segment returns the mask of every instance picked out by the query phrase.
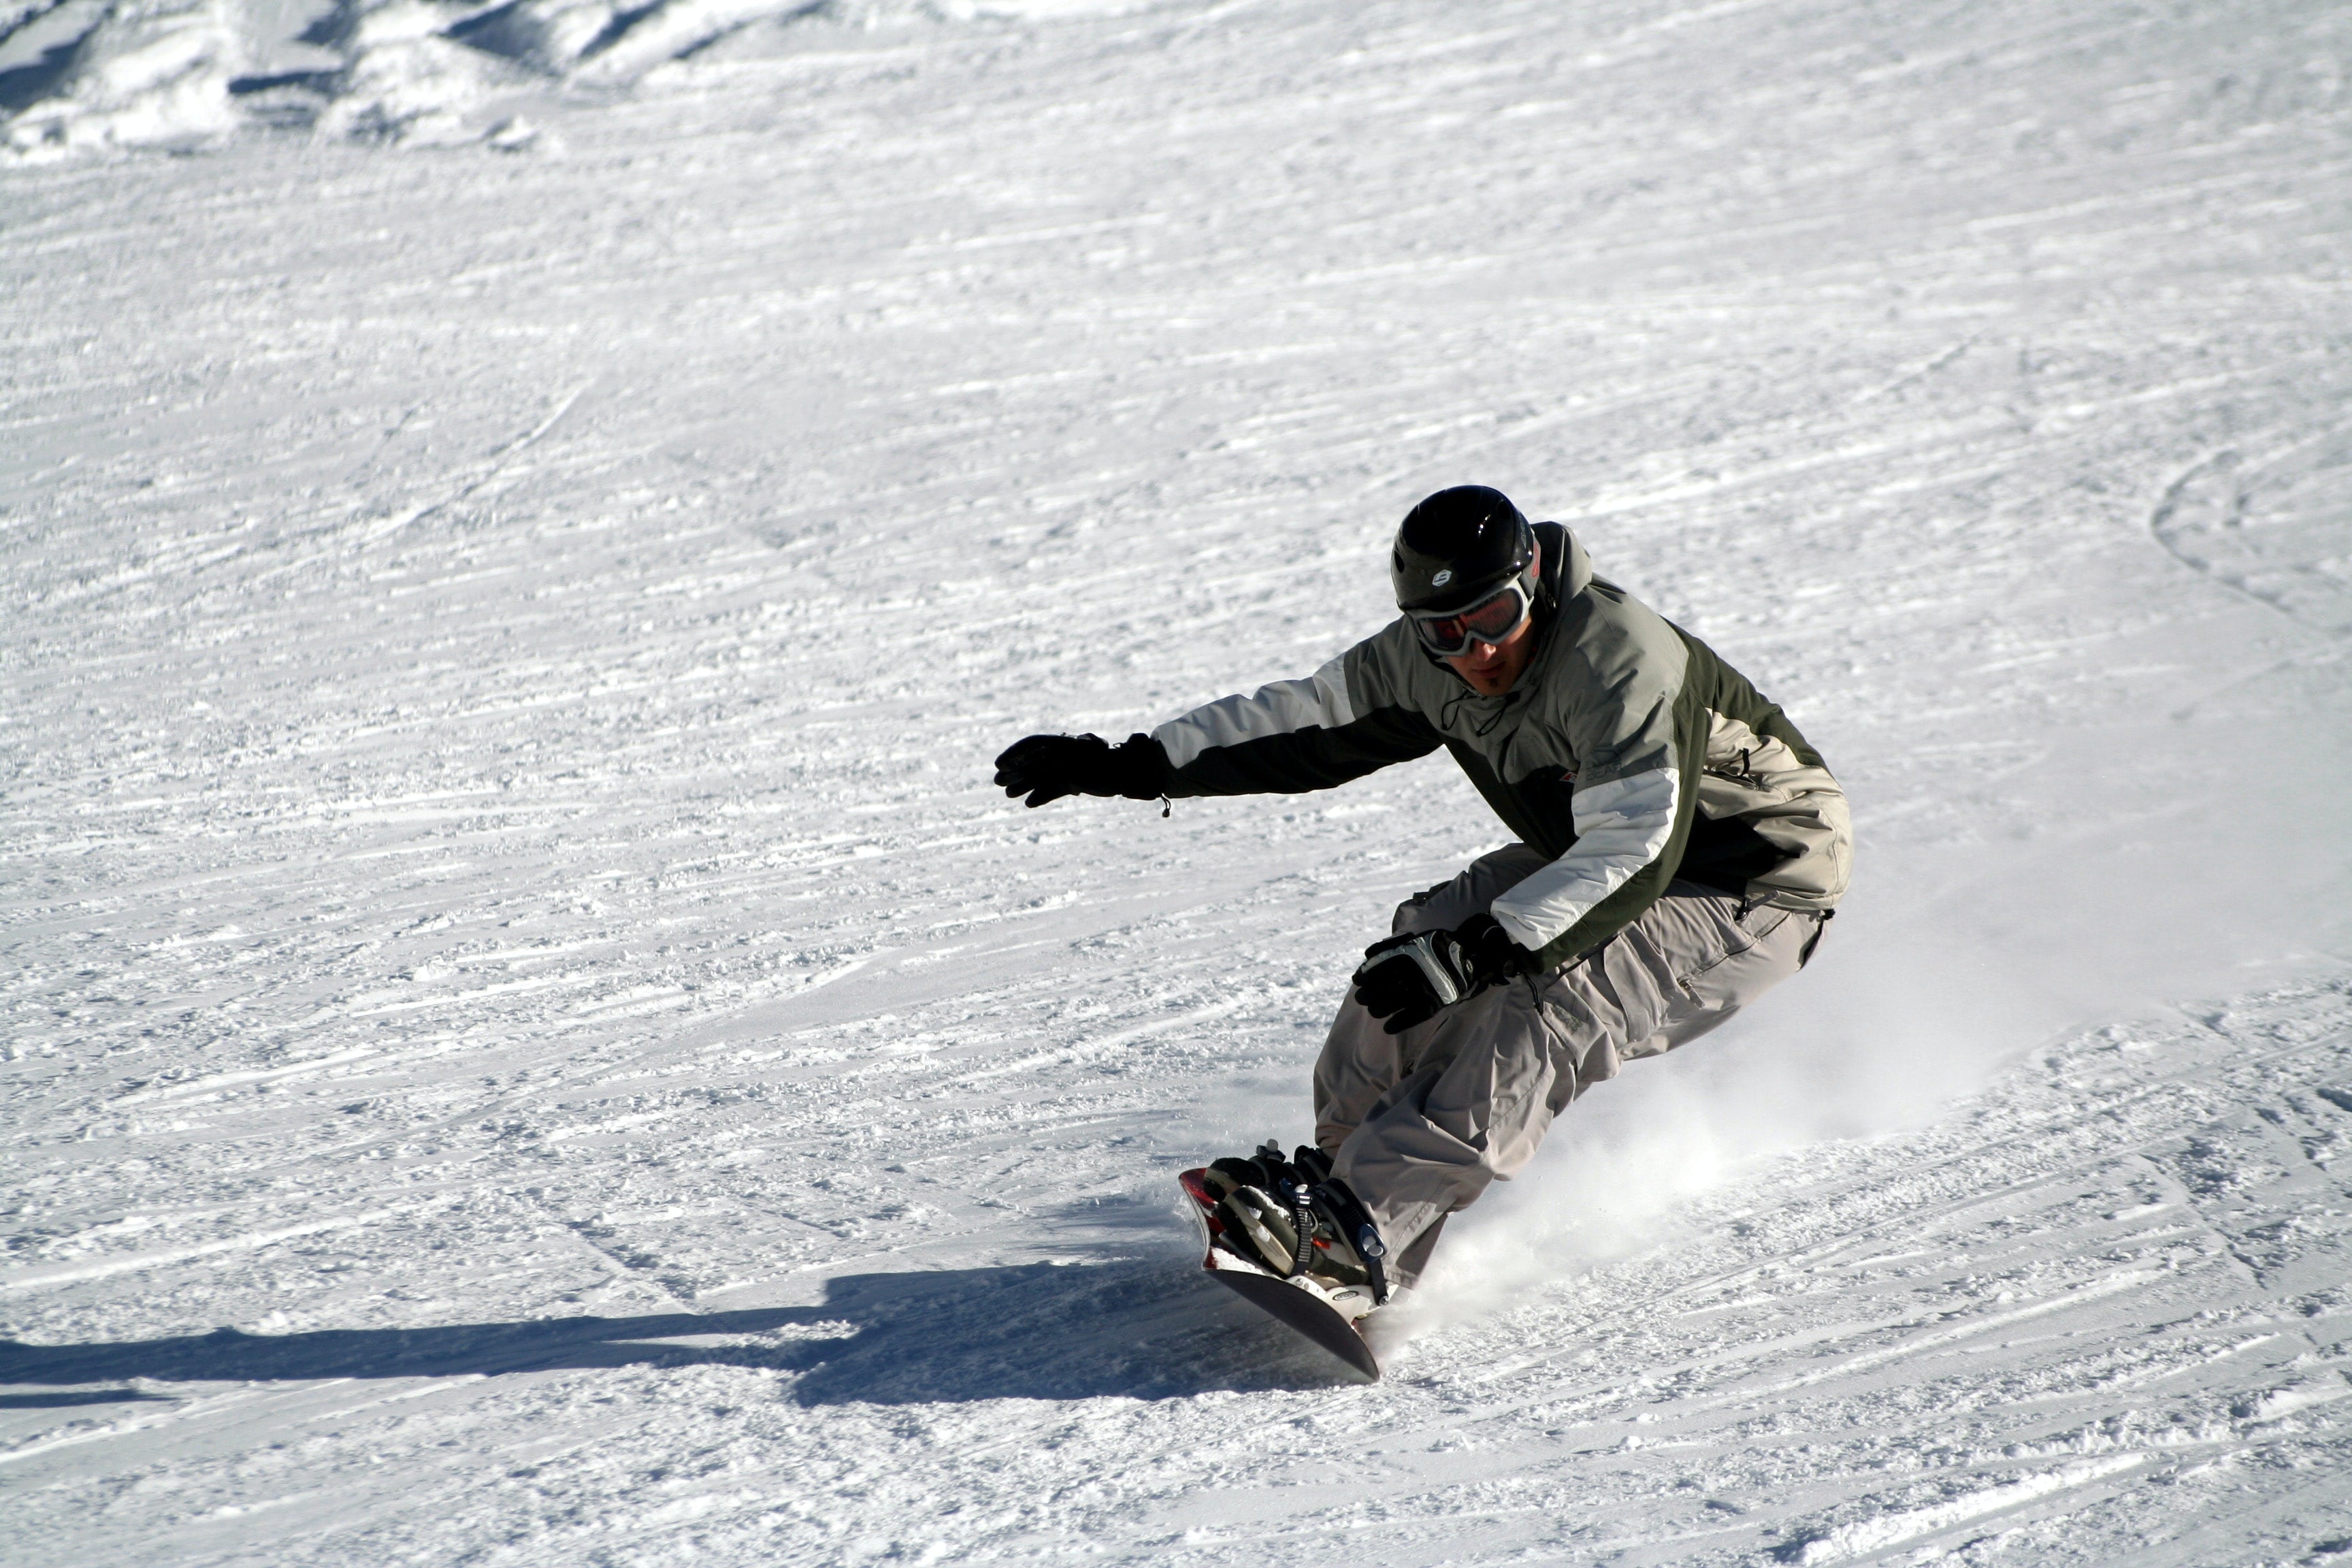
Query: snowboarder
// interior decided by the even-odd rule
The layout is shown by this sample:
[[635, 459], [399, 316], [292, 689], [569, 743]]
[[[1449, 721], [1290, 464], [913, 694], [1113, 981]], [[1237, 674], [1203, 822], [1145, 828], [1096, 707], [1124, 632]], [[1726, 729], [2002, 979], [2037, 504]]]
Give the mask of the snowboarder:
[[1143, 799], [1325, 789], [1444, 746], [1517, 839], [1398, 907], [1390, 936], [1368, 948], [1314, 1070], [1315, 1145], [1286, 1162], [1276, 1145], [1186, 1175], [1220, 1242], [1277, 1277], [1307, 1275], [1334, 1289], [1372, 1279], [1375, 1299], [1415, 1280], [1446, 1217], [1527, 1164], [1555, 1117], [1586, 1088], [1704, 1034], [1808, 962], [1848, 881], [1852, 847], [1846, 799], [1819, 756], [1780, 710], [1704, 644], [1594, 573], [1581, 545], [1562, 524], [1532, 524], [1496, 489], [1465, 485], [1428, 496], [1402, 520], [1390, 561], [1399, 618], [1308, 676], [1209, 703], [1114, 747], [1095, 735], [1031, 735], [999, 756], [995, 782], [1033, 808], [1071, 794]]

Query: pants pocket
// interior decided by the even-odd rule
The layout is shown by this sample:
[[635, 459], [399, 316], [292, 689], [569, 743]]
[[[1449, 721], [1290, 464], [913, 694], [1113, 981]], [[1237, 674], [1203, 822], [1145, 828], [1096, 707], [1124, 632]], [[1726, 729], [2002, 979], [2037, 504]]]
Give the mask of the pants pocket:
[[1701, 995], [1700, 982], [1724, 964], [1745, 954], [1772, 934], [1788, 917], [1788, 911], [1758, 910], [1743, 915], [1735, 913], [1727, 918], [1705, 951], [1693, 956], [1697, 960], [1678, 971], [1675, 976], [1676, 986], [1685, 994], [1696, 1000]]

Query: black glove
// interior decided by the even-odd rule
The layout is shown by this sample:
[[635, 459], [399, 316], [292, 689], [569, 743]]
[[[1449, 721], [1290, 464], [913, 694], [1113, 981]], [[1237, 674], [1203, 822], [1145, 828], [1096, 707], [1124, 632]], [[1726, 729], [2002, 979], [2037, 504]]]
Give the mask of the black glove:
[[1518, 974], [1532, 973], [1536, 957], [1518, 945], [1490, 914], [1481, 912], [1453, 931], [1438, 931], [1389, 938], [1370, 947], [1353, 979], [1354, 996], [1393, 1036], [1426, 1021], [1443, 1009]]
[[1072, 794], [1150, 800], [1164, 793], [1169, 771], [1165, 753], [1150, 735], [1139, 732], [1115, 749], [1097, 735], [1032, 735], [1013, 743], [996, 759], [994, 781], [1011, 797], [1027, 796], [1025, 805], [1034, 808]]

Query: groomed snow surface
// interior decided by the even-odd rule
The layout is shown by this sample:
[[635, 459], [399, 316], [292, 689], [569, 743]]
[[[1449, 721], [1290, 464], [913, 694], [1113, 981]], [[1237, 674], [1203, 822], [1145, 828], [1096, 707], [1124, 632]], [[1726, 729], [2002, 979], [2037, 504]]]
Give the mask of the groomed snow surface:
[[[9, 1251], [0, 1279], [0, 1559], [21, 1564], [1317, 1563], [2352, 1563], [2352, 13], [2329, 3], [1269, 0], [1047, 16], [874, 8], [499, 6], [500, 19], [411, 0], [318, 15], [258, 1], [57, 21], [80, 62], [19, 93], [0, 191], [0, 795]], [[1385, 538], [1421, 493], [1465, 479], [1502, 485], [1786, 702], [1853, 791], [1860, 877], [1811, 969], [1722, 1034], [1593, 1091], [1526, 1175], [1456, 1222], [1426, 1292], [1376, 1325], [1390, 1376], [1367, 1386], [1197, 1278], [1171, 1178], [1204, 1156], [1307, 1132], [1307, 1071], [1352, 959], [1395, 903], [1501, 837], [1443, 756], [1316, 796], [1020, 809], [985, 783], [993, 752], [1032, 729], [1129, 730], [1319, 662], [1385, 618]], [[337, 38], [333, 60], [189, 67], [198, 136], [123, 63], [152, 38]], [[499, 68], [355, 135], [399, 27], [415, 58]], [[186, 156], [124, 151], [142, 113]]]

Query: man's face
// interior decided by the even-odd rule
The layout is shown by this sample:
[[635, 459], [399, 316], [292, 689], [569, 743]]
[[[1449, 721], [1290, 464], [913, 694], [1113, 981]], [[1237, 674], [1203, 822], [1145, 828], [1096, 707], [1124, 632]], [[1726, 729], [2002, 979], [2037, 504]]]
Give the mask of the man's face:
[[1536, 616], [1529, 616], [1499, 644], [1474, 642], [1465, 653], [1445, 658], [1443, 661], [1475, 690], [1484, 696], [1501, 696], [1511, 690], [1525, 672], [1535, 652]]

